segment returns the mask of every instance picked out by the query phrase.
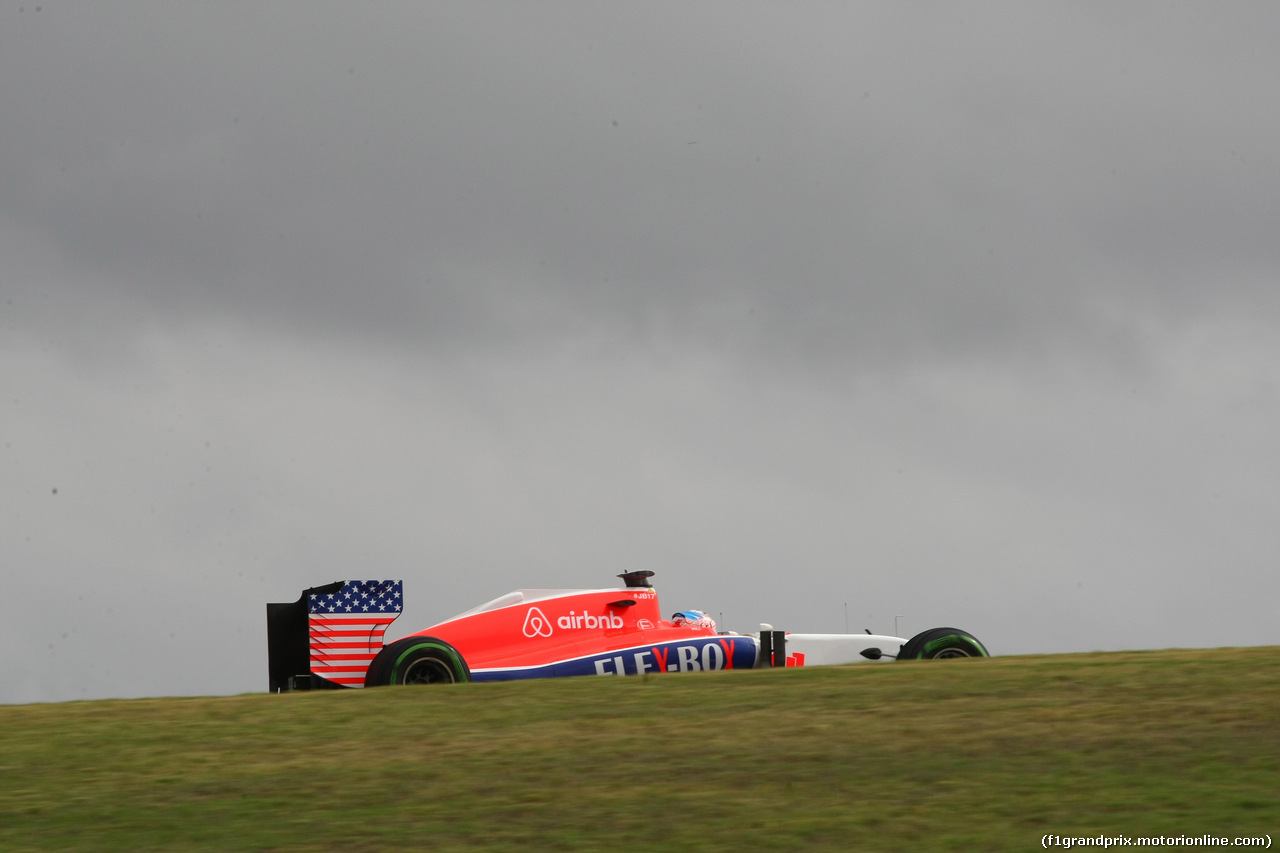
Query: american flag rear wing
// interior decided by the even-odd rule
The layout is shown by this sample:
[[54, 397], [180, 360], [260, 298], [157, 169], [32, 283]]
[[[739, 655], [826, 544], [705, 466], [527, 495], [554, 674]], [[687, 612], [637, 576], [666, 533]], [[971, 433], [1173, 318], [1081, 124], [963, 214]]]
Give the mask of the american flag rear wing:
[[363, 686], [366, 671], [383, 644], [384, 631], [403, 611], [403, 582], [399, 580], [367, 581], [341, 581], [304, 590], [297, 602], [267, 604], [269, 676], [269, 692]]

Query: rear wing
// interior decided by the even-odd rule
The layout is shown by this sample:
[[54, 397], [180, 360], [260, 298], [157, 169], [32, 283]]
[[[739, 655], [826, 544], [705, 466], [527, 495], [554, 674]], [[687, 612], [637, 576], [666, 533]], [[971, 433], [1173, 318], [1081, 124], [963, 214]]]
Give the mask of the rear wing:
[[363, 687], [366, 672], [373, 659], [381, 649], [385, 630], [403, 610], [403, 582], [399, 580], [341, 581], [304, 590], [297, 602], [267, 604], [269, 692], [350, 687]]

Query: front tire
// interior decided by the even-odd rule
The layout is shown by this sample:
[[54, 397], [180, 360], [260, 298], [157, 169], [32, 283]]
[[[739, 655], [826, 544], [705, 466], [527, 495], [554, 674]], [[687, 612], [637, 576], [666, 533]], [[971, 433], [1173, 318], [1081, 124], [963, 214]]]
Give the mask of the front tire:
[[432, 637], [407, 637], [384, 647], [373, 660], [366, 674], [365, 686], [402, 685], [428, 685], [467, 682], [471, 680], [470, 671], [461, 655], [449, 644]]
[[918, 634], [902, 646], [896, 659], [900, 660], [937, 659], [968, 657], [989, 657], [989, 653], [980, 641], [966, 632], [955, 628], [934, 628]]

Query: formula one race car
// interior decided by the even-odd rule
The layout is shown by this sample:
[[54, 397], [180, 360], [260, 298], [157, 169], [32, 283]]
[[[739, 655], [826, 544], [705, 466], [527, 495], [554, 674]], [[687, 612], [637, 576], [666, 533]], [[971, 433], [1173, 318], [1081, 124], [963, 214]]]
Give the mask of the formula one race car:
[[305, 590], [297, 602], [267, 605], [270, 691], [504, 680], [579, 675], [613, 675], [841, 664], [870, 660], [987, 657], [987, 649], [969, 633], [951, 628], [936, 628], [909, 639], [869, 634], [806, 634], [777, 631], [764, 624], [757, 636], [717, 631], [714, 621], [700, 610], [681, 611], [663, 619], [649, 570], [620, 574], [624, 588], [586, 590], [524, 589], [515, 591], [384, 646], [385, 628], [402, 613], [403, 581], [345, 581]]

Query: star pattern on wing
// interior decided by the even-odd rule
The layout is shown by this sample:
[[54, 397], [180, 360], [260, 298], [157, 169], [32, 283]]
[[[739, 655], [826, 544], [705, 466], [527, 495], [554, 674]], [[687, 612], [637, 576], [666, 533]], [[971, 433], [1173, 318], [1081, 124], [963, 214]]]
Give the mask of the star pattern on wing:
[[349, 581], [336, 593], [309, 596], [308, 609], [309, 614], [377, 613], [398, 614], [402, 610], [403, 581], [370, 581]]

